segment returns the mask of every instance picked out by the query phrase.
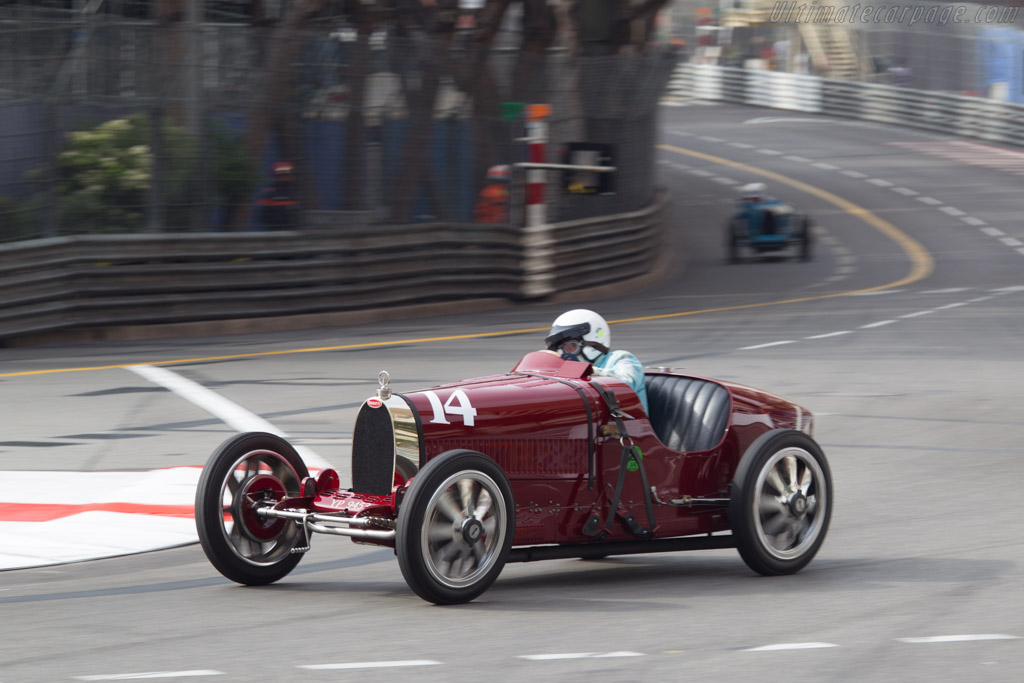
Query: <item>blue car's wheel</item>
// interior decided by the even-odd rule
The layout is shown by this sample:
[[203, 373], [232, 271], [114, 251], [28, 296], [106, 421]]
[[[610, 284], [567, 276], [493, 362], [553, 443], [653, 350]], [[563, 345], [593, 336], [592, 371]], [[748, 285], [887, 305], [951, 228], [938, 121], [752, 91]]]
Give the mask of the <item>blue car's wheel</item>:
[[810, 219], [805, 217], [802, 221], [801, 226], [801, 231], [800, 260], [806, 262], [812, 260], [813, 256], [812, 251], [813, 240], [812, 233], [812, 225]]
[[745, 224], [739, 220], [732, 220], [728, 226], [726, 239], [727, 251], [727, 259], [730, 264], [736, 264], [741, 262], [741, 236], [745, 230]]

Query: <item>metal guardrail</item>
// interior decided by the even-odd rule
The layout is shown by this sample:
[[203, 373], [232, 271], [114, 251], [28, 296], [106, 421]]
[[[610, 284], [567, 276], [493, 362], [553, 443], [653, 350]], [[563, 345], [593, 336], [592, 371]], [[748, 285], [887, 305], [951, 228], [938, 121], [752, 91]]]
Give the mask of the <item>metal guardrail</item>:
[[539, 275], [548, 278], [562, 292], [644, 275], [659, 254], [667, 193], [659, 191], [654, 202], [642, 211], [544, 226], [550, 237], [545, 262], [527, 262], [525, 244], [529, 238], [524, 228], [502, 225], [429, 223], [397, 226], [369, 226], [340, 235], [319, 231], [254, 233], [198, 233], [76, 236], [0, 244], [0, 345], [16, 338], [129, 326], [287, 316], [483, 298], [530, 299], [530, 281]]
[[659, 189], [650, 205], [640, 211], [524, 228], [523, 286], [520, 293], [527, 298], [544, 296], [551, 293], [593, 287], [639, 276], [649, 271], [665, 247], [664, 211], [668, 203], [668, 193], [663, 189]]
[[874, 83], [824, 79], [820, 77], [779, 72], [747, 70], [709, 65], [683, 64], [678, 67], [670, 86], [671, 94], [704, 99], [831, 115], [920, 129], [1024, 147], [1024, 105], [947, 93], [917, 90]]

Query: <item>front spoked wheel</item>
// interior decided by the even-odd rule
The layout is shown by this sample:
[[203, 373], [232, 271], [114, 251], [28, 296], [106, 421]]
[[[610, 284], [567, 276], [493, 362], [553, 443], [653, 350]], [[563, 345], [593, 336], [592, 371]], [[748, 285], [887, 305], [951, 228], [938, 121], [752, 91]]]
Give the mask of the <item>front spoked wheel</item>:
[[743, 456], [732, 484], [729, 516], [740, 555], [751, 569], [766, 576], [795, 573], [808, 564], [818, 551], [826, 536], [832, 509], [832, 482], [829, 466], [821, 449], [811, 437], [799, 431], [779, 429], [767, 432], [754, 441]]
[[291, 553], [301, 537], [301, 529], [292, 521], [260, 517], [256, 512], [258, 507], [272, 505], [285, 497], [298, 496], [302, 479], [308, 476], [308, 470], [292, 446], [276, 435], [255, 432], [236, 435], [224, 442], [213, 454], [205, 467], [198, 483], [195, 508], [197, 530], [202, 548], [213, 566], [230, 580], [247, 585], [269, 584], [287, 575], [301, 561], [302, 555]]
[[468, 602], [483, 593], [496, 579], [503, 568], [510, 550], [515, 527], [513, 495], [507, 477], [496, 463], [482, 454], [466, 450], [455, 450], [444, 453], [430, 461], [415, 476], [403, 501], [397, 525], [396, 550], [401, 571], [411, 589], [425, 600], [438, 604], [452, 604]]

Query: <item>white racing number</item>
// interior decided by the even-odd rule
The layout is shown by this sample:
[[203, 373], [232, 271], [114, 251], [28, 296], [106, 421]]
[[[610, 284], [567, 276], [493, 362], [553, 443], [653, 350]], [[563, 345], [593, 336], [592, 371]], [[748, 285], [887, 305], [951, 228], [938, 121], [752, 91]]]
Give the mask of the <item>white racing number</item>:
[[465, 425], [470, 427], [474, 426], [474, 419], [478, 411], [472, 406], [468, 397], [463, 390], [459, 389], [454, 391], [443, 405], [435, 392], [428, 390], [423, 392], [429, 400], [434, 415], [430, 423], [441, 424], [451, 424], [445, 415], [454, 415], [461, 416]]

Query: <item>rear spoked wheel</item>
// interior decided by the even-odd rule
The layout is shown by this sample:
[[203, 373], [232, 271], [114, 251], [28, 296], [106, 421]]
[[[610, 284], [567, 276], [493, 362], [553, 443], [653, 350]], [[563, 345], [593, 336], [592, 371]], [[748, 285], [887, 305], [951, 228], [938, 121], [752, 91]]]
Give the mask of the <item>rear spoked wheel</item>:
[[729, 516], [740, 555], [751, 569], [764, 575], [776, 575], [796, 573], [811, 561], [824, 541], [830, 520], [832, 505], [832, 484], [829, 466], [821, 449], [811, 437], [799, 431], [779, 429], [767, 432], [754, 441], [743, 456], [732, 484]]
[[230, 580], [247, 585], [269, 584], [287, 575], [301, 561], [302, 555], [291, 552], [302, 536], [300, 528], [292, 521], [260, 517], [255, 510], [262, 505], [271, 505], [285, 497], [298, 496], [302, 479], [308, 476], [308, 470], [292, 446], [276, 435], [255, 432], [237, 435], [224, 442], [213, 454], [204, 469], [197, 488], [195, 509], [197, 530], [202, 548], [213, 566]]
[[483, 593], [496, 579], [502, 570], [510, 550], [515, 527], [513, 495], [507, 477], [496, 463], [482, 454], [466, 450], [455, 450], [444, 453], [427, 463], [414, 478], [403, 501], [397, 525], [396, 552], [402, 573], [411, 589], [425, 600], [438, 604], [452, 604], [468, 602]]

